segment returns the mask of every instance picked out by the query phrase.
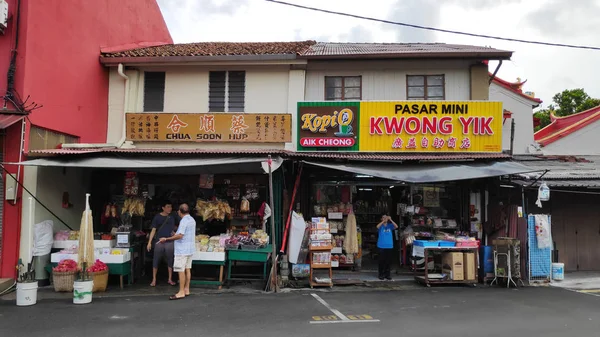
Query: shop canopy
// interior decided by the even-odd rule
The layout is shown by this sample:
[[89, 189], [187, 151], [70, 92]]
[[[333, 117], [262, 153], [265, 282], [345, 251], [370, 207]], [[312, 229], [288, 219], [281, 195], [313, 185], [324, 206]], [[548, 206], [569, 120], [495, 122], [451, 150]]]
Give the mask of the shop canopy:
[[316, 166], [363, 175], [411, 183], [429, 183], [484, 178], [532, 172], [536, 170], [518, 163], [510, 161], [476, 162], [456, 163], [429, 163], [411, 164], [395, 163], [391, 164], [383, 163], [326, 163], [309, 161], [305, 161], [305, 163]]
[[[89, 168], [104, 169], [127, 170], [159, 174], [163, 173], [176, 174], [221, 173], [225, 174], [242, 173], [264, 173], [260, 163], [267, 160], [266, 156], [258, 157], [245, 157], [241, 156], [227, 157], [207, 157], [201, 158], [179, 157], [147, 157], [100, 156], [102, 157], [76, 157], [64, 158], [58, 157], [34, 159], [18, 163], [18, 165], [45, 167]], [[277, 163], [280, 163], [283, 159], [279, 157], [274, 157], [275, 167], [278, 167]]]

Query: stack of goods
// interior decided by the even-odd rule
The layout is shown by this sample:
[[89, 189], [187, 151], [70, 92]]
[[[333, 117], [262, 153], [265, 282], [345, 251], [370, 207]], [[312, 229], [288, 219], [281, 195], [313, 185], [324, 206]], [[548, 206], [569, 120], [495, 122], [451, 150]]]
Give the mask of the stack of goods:
[[77, 262], [71, 259], [66, 259], [61, 261], [57, 266], [52, 269], [52, 275], [54, 288], [56, 292], [73, 292], [73, 286], [79, 270]]
[[77, 240], [79, 239], [79, 231], [69, 231], [64, 230], [57, 232], [55, 235], [55, 241]]
[[315, 264], [330, 264], [332, 259], [331, 255], [332, 254], [328, 252], [325, 252], [321, 253], [313, 253], [313, 259], [312, 263]]
[[225, 240], [225, 245], [227, 249], [237, 249], [241, 246], [242, 249], [253, 250], [263, 248], [268, 244], [269, 240], [269, 236], [264, 233], [263, 231], [257, 230], [254, 234], [250, 235], [247, 233], [241, 233], [238, 235], [233, 235]]
[[334, 255], [332, 258], [333, 261], [338, 261], [340, 265], [350, 265], [354, 264], [354, 255], [352, 254], [343, 254], [339, 255]]
[[269, 237], [264, 230], [256, 230], [252, 235], [252, 239], [257, 240], [262, 246], [266, 246], [269, 242]]
[[196, 238], [196, 250], [200, 252], [225, 252], [225, 245], [227, 237], [228, 236], [224, 235], [210, 237], [206, 235], [197, 235]]
[[314, 206], [314, 216], [328, 216], [329, 213], [341, 213], [346, 215], [352, 212], [352, 203], [337, 203], [333, 204], [320, 204]]
[[332, 243], [332, 247], [342, 247], [344, 246], [345, 236], [343, 235], [335, 235], [333, 238]]
[[346, 230], [346, 226], [344, 222], [345, 221], [338, 221], [330, 220], [329, 222], [331, 231], [335, 232], [335, 230], [340, 231], [344, 231]]
[[329, 233], [325, 233], [313, 232], [310, 237], [310, 243], [311, 247], [327, 247], [331, 246], [333, 241], [332, 239], [332, 235]]
[[125, 200], [124, 205], [122, 209], [122, 214], [130, 213], [133, 216], [144, 216], [145, 212], [145, 207], [144, 205], [145, 203], [143, 199], [135, 197], [132, 197]]
[[97, 259], [93, 265], [86, 270], [93, 279], [93, 287], [92, 292], [103, 292], [106, 290], [108, 279], [108, 266], [101, 261]]
[[196, 211], [197, 215], [201, 217], [205, 221], [209, 221], [214, 220], [223, 221], [226, 219], [232, 219], [232, 209], [226, 201], [218, 201], [220, 200], [213, 201], [209, 201], [197, 200], [196, 207]]

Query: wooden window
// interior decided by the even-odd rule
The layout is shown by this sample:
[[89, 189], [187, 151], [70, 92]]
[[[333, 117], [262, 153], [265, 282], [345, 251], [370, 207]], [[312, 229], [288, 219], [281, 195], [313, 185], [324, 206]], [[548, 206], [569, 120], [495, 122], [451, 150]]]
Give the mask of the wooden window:
[[325, 100], [362, 100], [362, 76], [325, 76]]
[[245, 104], [245, 71], [211, 71], [209, 74], [209, 112], [244, 112]]
[[407, 75], [407, 100], [445, 100], [445, 80], [444, 75]]
[[143, 108], [145, 112], [162, 112], [164, 109], [165, 79], [165, 72], [144, 72], [144, 103]]

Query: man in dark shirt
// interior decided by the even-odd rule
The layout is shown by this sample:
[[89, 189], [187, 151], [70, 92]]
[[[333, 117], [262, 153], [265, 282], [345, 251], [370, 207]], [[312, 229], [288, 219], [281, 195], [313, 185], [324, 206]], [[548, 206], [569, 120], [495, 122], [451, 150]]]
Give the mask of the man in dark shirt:
[[[173, 215], [171, 215], [172, 209], [172, 204], [169, 202], [162, 202], [162, 212], [155, 216], [152, 222], [152, 230], [150, 234], [147, 250], [151, 251], [153, 242], [154, 240], [158, 241], [162, 238], [167, 238], [172, 236], [175, 231], [175, 219]], [[153, 268], [153, 277], [151, 285], [152, 287], [156, 286], [156, 278], [159, 264], [162, 258], [166, 258], [168, 269], [168, 283], [171, 285], [176, 285], [172, 280], [174, 257], [174, 245], [172, 241], [158, 245], [154, 245]]]

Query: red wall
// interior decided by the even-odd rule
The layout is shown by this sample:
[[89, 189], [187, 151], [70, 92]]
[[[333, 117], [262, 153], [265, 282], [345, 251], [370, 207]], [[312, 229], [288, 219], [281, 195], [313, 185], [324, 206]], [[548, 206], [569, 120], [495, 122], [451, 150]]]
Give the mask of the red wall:
[[[106, 142], [108, 102], [108, 71], [99, 62], [100, 49], [126, 45], [131, 48], [136, 45], [153, 45], [173, 42], [158, 6], [155, 0], [21, 0], [21, 11], [16, 83], [16, 90], [24, 100], [29, 95], [29, 100], [44, 106], [34, 111], [28, 116], [32, 124], [62, 133], [78, 136], [83, 143], [101, 143]], [[0, 260], [0, 277], [14, 277], [15, 265], [18, 260], [21, 206], [20, 199], [17, 205], [4, 202], [2, 256]], [[0, 93], [6, 92], [6, 74], [14, 41], [14, 27], [10, 27], [0, 39]], [[19, 160], [19, 149], [20, 123], [8, 128], [4, 145], [5, 162], [15, 162]], [[14, 25], [17, 0], [9, 0], [9, 12], [12, 16], [9, 26]], [[6, 166], [9, 171], [16, 172], [17, 167]]]

